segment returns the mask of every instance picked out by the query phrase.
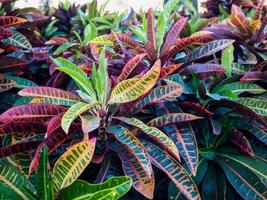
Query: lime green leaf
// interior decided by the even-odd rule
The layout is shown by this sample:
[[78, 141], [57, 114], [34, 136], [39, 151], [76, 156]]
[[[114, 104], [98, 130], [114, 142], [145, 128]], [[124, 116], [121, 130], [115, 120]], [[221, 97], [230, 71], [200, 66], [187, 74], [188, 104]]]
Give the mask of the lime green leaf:
[[259, 115], [263, 116], [267, 116], [267, 100], [262, 99], [248, 98], [238, 98], [238, 99], [234, 101], [245, 106], [249, 108]]
[[92, 200], [109, 199], [116, 200], [118, 199], [128, 192], [132, 185], [132, 180], [128, 177], [113, 177], [102, 183], [98, 184], [91, 184], [86, 182], [82, 180], [78, 180], [76, 181], [70, 186], [64, 190], [63, 191], [60, 195], [61, 199], [68, 200], [78, 199], [81, 200]]
[[91, 42], [88, 43], [94, 44], [108, 46], [113, 46], [113, 41], [102, 35], [103, 36], [99, 36], [89, 41]]
[[74, 145], [67, 150], [57, 161], [55, 164], [52, 175], [54, 186], [56, 191], [58, 191], [72, 184], [79, 176], [89, 164], [93, 156], [94, 151], [96, 142], [96, 138], [93, 138], [88, 141], [84, 141]]
[[222, 54], [221, 63], [226, 69], [226, 73], [227, 77], [231, 77], [232, 70], [232, 66], [234, 59], [234, 46], [231, 44], [229, 44], [228, 47], [226, 47]]
[[55, 55], [59, 55], [63, 52], [70, 48], [79, 45], [76, 43], [65, 43], [63, 44], [56, 49], [53, 54]]

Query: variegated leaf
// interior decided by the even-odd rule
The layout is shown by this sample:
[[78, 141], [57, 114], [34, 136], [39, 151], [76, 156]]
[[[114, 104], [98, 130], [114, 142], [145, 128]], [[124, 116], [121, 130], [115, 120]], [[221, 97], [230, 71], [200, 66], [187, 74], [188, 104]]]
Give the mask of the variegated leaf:
[[247, 107], [259, 115], [263, 116], [267, 116], [267, 100], [263, 99], [247, 98], [241, 97], [243, 98], [239, 98], [234, 101], [236, 102], [243, 105]]
[[160, 75], [161, 63], [159, 59], [154, 65], [143, 77], [139, 78], [134, 78], [126, 80], [125, 80], [120, 83], [112, 90], [111, 95], [109, 102], [109, 104], [121, 103], [125, 103], [133, 101], [145, 94], [152, 88], [153, 88], [156, 83]]
[[16, 31], [13, 31], [13, 35], [10, 37], [3, 40], [1, 41], [5, 44], [7, 44], [15, 46], [19, 48], [27, 49], [28, 50], [32, 50], [32, 47], [30, 43], [26, 37], [20, 33]]
[[26, 20], [22, 18], [14, 16], [0, 16], [0, 26], [3, 27], [8, 27], [17, 25], [22, 24], [26, 22]]
[[99, 116], [87, 115], [82, 115], [80, 116], [82, 123], [82, 127], [83, 133], [89, 133], [93, 131], [99, 127], [100, 126], [100, 122], [101, 120]]
[[93, 138], [88, 141], [84, 141], [74, 145], [67, 150], [57, 161], [55, 164], [52, 175], [54, 186], [56, 191], [58, 191], [72, 184], [79, 176], [89, 164], [92, 158], [94, 151], [96, 142], [96, 138]]
[[164, 151], [159, 148], [156, 146], [146, 141], [142, 141], [142, 142], [145, 146], [148, 152], [153, 164], [164, 172], [165, 172], [168, 177], [170, 178], [177, 188], [187, 199], [192, 200], [200, 200], [201, 198], [199, 193], [197, 187], [193, 181], [190, 176], [182, 166], [173, 158]]
[[8, 90], [12, 88], [13, 88], [16, 84], [17, 83], [7, 78], [3, 75], [0, 74], [0, 92], [3, 92]]

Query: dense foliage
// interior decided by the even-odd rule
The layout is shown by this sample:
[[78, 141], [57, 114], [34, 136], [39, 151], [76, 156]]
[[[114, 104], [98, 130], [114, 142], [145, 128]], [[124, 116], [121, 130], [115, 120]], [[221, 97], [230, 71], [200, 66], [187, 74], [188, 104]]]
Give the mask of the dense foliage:
[[148, 13], [131, 11], [123, 14], [105, 12], [104, 6], [98, 8], [97, 1], [84, 5], [72, 5], [67, 1], [54, 10], [50, 9], [43, 12], [35, 8], [15, 9], [14, 4], [15, 0], [0, 0], [0, 199], [171, 199], [267, 199], [267, 156], [266, 152], [267, 136], [267, 39], [267, 7], [262, 0], [254, 1], [250, 0], [242, 1], [214, 0], [204, 3], [208, 11], [201, 16], [189, 1], [169, 0], [162, 12], [156, 12], [149, 8]]

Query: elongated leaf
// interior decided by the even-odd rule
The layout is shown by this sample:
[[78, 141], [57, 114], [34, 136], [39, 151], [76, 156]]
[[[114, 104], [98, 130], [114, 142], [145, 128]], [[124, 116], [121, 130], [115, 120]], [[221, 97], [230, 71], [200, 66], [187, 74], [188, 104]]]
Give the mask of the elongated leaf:
[[186, 171], [178, 162], [165, 152], [151, 143], [144, 141], [141, 142], [145, 145], [153, 164], [164, 172], [166, 173], [166, 174], [172, 181], [180, 192], [188, 199], [192, 200], [201, 199], [197, 188], [195, 184], [188, 173]]
[[67, 74], [75, 81], [82, 91], [86, 91], [89, 96], [94, 100], [96, 100], [96, 96], [91, 83], [88, 77], [87, 76], [78, 66], [63, 58], [57, 58], [52, 60], [57, 66], [56, 70], [57, 69]]
[[[181, 155], [185, 161], [191, 172], [194, 176], [196, 175], [198, 163], [198, 151], [196, 138], [193, 130], [190, 124], [191, 123], [182, 123], [184, 124], [168, 125], [163, 127], [164, 132], [168, 134], [170, 138], [174, 141]], [[170, 113], [170, 110], [175, 110], [173, 111], [178, 112], [182, 111], [176, 106], [178, 105], [170, 105], [166, 103], [164, 104], [166, 105], [162, 105], [157, 109], [159, 110], [161, 115], [168, 114]]]
[[23, 121], [36, 122], [46, 120], [51, 117], [52, 117], [57, 114], [65, 111], [66, 109], [65, 107], [52, 105], [48, 104], [41, 104], [35, 103], [37, 104], [30, 104], [14, 107], [8, 110], [0, 115], [0, 121], [4, 123], [7, 123], [11, 121]]
[[121, 103], [125, 103], [133, 101], [140, 97], [146, 93], [152, 88], [153, 88], [157, 81], [159, 77], [160, 73], [161, 63], [159, 59], [150, 70], [141, 78], [134, 78], [122, 81], [112, 90], [110, 100], [109, 99], [109, 104]]
[[40, 164], [38, 165], [36, 178], [37, 188], [37, 193], [38, 199], [43, 200], [51, 200], [55, 197], [51, 196], [53, 195], [52, 190], [52, 186], [49, 178], [48, 167], [48, 152], [47, 147], [43, 147], [42, 150], [40, 158]]
[[28, 62], [15, 57], [7, 56], [0, 56], [0, 72], [6, 72], [6, 70], [7, 70], [24, 69], [28, 64]]
[[220, 40], [215, 40], [197, 48], [190, 54], [184, 58], [183, 57], [182, 62], [190, 62], [204, 57], [212, 55], [221, 50], [226, 48], [226, 47], [234, 42], [234, 40], [224, 39]]
[[267, 74], [266, 72], [258, 71], [248, 71], [250, 72], [246, 72], [242, 78], [239, 80], [242, 82], [249, 82], [253, 81], [266, 80], [267, 78]]
[[239, 98], [234, 101], [245, 106], [249, 108], [253, 111], [259, 115], [263, 116], [267, 116], [267, 100], [262, 99], [246, 98]]
[[109, 126], [107, 130], [108, 132], [113, 133], [115, 137], [118, 141], [132, 149], [133, 153], [137, 158], [137, 159], [145, 172], [148, 176], [150, 179], [152, 175], [152, 169], [151, 164], [146, 151], [144, 147], [138, 139], [127, 129], [119, 125], [115, 125], [117, 126]]
[[180, 19], [179, 19], [171, 28], [167, 35], [164, 44], [163, 42], [162, 51], [161, 49], [163, 55], [166, 51], [167, 51], [177, 42], [179, 38], [178, 37], [184, 28], [187, 22], [188, 22], [188, 18], [184, 17]]
[[13, 81], [0, 74], [0, 92], [3, 92], [8, 90], [12, 88], [16, 85], [16, 82]]
[[153, 10], [154, 9], [150, 8], [147, 13], [147, 43], [150, 48], [147, 49], [147, 53], [152, 60], [155, 60], [157, 55], [157, 45], [154, 23], [154, 15]]
[[210, 116], [214, 113], [211, 112], [207, 109], [201, 105], [197, 103], [190, 101], [186, 101], [188, 102], [184, 102], [178, 105], [183, 109], [186, 109], [193, 110], [193, 111], [201, 113], [206, 115]]
[[117, 81], [118, 83], [126, 79], [134, 69], [142, 60], [146, 55], [147, 54], [140, 54], [138, 55], [137, 55], [130, 60], [124, 67], [121, 73], [117, 79]]
[[24, 122], [18, 121], [20, 122], [14, 122], [6, 123], [2, 125], [0, 125], [0, 136], [8, 135], [19, 134], [25, 134], [29, 132], [39, 132], [43, 130], [44, 126], [42, 123], [34, 122]]
[[13, 16], [0, 16], [0, 26], [3, 27], [8, 27], [17, 25], [22, 24], [26, 22], [26, 20], [22, 18]]
[[192, 64], [194, 65], [190, 65], [182, 70], [181, 71], [180, 73], [186, 75], [190, 73], [195, 73], [199, 78], [204, 79], [212, 75], [221, 74], [223, 74], [225, 71], [224, 67], [220, 65], [214, 64]]
[[177, 84], [178, 85], [166, 85], [158, 87], [150, 91], [150, 93], [135, 104], [131, 111], [131, 113], [135, 113], [139, 111], [146, 106], [157, 103], [166, 101], [170, 101], [178, 97], [182, 94], [183, 90], [183, 88], [181, 85]]
[[77, 44], [75, 43], [65, 43], [63, 44], [56, 49], [53, 54], [55, 55], [59, 55], [68, 49], [72, 47], [77, 46]]
[[235, 82], [237, 83], [232, 83], [221, 86], [222, 87], [215, 88], [214, 92], [218, 92], [222, 91], [227, 90], [231, 91], [237, 94], [238, 95], [242, 93], [247, 92], [254, 94], [259, 94], [265, 92], [266, 90], [259, 86], [255, 84], [251, 83], [245, 83]]
[[234, 59], [234, 47], [231, 43], [228, 47], [226, 47], [222, 54], [221, 64], [225, 67], [226, 71], [226, 73], [227, 77], [231, 77], [232, 71], [232, 67]]
[[15, 155], [15, 154], [24, 152], [29, 151], [35, 150], [41, 142], [42, 141], [31, 141], [29, 142], [21, 142], [4, 147], [0, 148], [0, 158], [11, 156]]
[[32, 50], [32, 47], [30, 43], [26, 37], [20, 33], [15, 31], [13, 31], [13, 35], [10, 37], [3, 40], [1, 41], [5, 44], [7, 44], [15, 46], [19, 48], [27, 49], [28, 50]]
[[69, 132], [69, 128], [72, 122], [81, 114], [91, 109], [99, 103], [94, 102], [94, 103], [87, 104], [87, 103], [80, 102], [78, 103], [77, 103], [68, 109], [68, 111], [63, 115], [61, 123], [62, 129], [67, 133]]
[[19, 89], [28, 87], [37, 86], [37, 84], [30, 80], [24, 78], [12, 76], [7, 75], [9, 76], [6, 76], [8, 79], [14, 81], [16, 83], [15, 88], [19, 88]]
[[52, 117], [49, 121], [47, 125], [47, 132], [46, 130], [45, 138], [49, 137], [51, 134], [59, 128], [61, 127], [61, 121], [62, 117], [64, 114], [65, 113], [60, 113]]
[[90, 41], [89, 43], [98, 45], [102, 45], [111, 46], [113, 45], [113, 41], [104, 36], [99, 36], [91, 40]]
[[180, 160], [179, 153], [177, 148], [175, 144], [165, 133], [158, 129], [157, 128], [148, 126], [141, 121], [136, 118], [117, 117], [115, 118], [118, 119], [128, 124], [138, 128], [142, 131], [148, 136], [158, 143], [166, 149], [178, 160]]
[[23, 198], [20, 195], [13, 190], [7, 185], [0, 181], [0, 199], [15, 199], [20, 200]]
[[[133, 181], [133, 186], [136, 190], [147, 198], [149, 199], [153, 199], [153, 195], [155, 182], [153, 174], [152, 173], [152, 177], [148, 177], [147, 173], [145, 171], [136, 155], [133, 151], [133, 149], [128, 146], [123, 144], [116, 141], [117, 142], [109, 143], [109, 144], [112, 149], [113, 150], [117, 152], [122, 162], [122, 167], [125, 175], [129, 176]], [[148, 159], [147, 154], [144, 158]], [[146, 149], [142, 146], [143, 151]], [[148, 161], [150, 160], [145, 160]]]
[[183, 63], [179, 64], [170, 65], [161, 69], [160, 75], [160, 79], [158, 80], [162, 80], [166, 78], [170, 75], [175, 73], [179, 68], [183, 66]]
[[114, 200], [118, 199], [128, 192], [132, 185], [132, 180], [128, 177], [113, 177], [102, 183], [98, 184], [90, 184], [82, 180], [78, 180], [75, 182], [61, 193], [61, 199], [69, 200], [74, 199], [87, 200], [108, 199], [114, 199]]
[[0, 40], [6, 38], [11, 37], [13, 34], [11, 30], [7, 28], [1, 27], [0, 28]]
[[148, 122], [148, 125], [156, 127], [160, 127], [158, 128], [171, 124], [180, 123], [184, 122], [188, 122], [200, 119], [203, 117], [199, 117], [188, 113], [170, 113], [165, 115], [164, 115], [153, 119]]
[[[157, 22], [157, 26], [158, 28], [156, 42], [157, 40], [157, 47], [160, 48], [163, 42], [163, 40], [165, 33], [169, 20], [170, 15], [177, 5], [179, 1], [180, 0], [169, 0], [164, 7], [162, 12], [159, 17]], [[179, 30], [176, 30], [176, 37], [179, 33]], [[168, 39], [168, 34], [167, 37]]]
[[243, 133], [237, 130], [234, 130], [232, 134], [231, 133], [230, 142], [231, 142], [238, 147], [241, 151], [245, 153], [249, 156], [255, 156], [255, 155], [248, 140], [244, 135]]
[[59, 89], [51, 87], [39, 86], [35, 87], [28, 87], [20, 91], [18, 94], [21, 96], [33, 97], [38, 98], [44, 98], [42, 101], [42, 99], [38, 102], [49, 103], [59, 105], [72, 105], [74, 104], [82, 101], [82, 99], [77, 96], [76, 96], [69, 92]]
[[94, 151], [96, 142], [96, 138], [93, 138], [88, 141], [84, 141], [74, 145], [71, 147], [59, 158], [55, 164], [52, 175], [55, 188], [56, 192], [72, 184], [79, 176], [91, 161]]
[[217, 159], [224, 171], [229, 181], [241, 196], [245, 199], [262, 199], [262, 200], [267, 198], [266, 189], [266, 188], [261, 182], [258, 177], [254, 174], [247, 168], [232, 160], [225, 158], [219, 157], [221, 158], [217, 158]]
[[16, 193], [24, 200], [33, 200], [36, 198], [32, 195], [34, 194], [35, 190], [32, 184], [20, 173], [18, 169], [13, 166], [9, 164], [1, 164], [0, 167], [0, 181], [3, 183]]

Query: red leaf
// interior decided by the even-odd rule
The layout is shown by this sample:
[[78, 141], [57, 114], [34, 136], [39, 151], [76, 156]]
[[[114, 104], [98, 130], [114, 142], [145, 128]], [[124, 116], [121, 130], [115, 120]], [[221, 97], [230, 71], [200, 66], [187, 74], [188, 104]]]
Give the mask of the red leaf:
[[6, 28], [0, 27], [0, 40], [6, 38], [11, 37], [13, 34], [10, 30]]
[[180, 34], [184, 28], [187, 23], [188, 19], [187, 17], [182, 17], [184, 18], [179, 19], [172, 27], [168, 33], [167, 35], [161, 51], [163, 55], [166, 52], [164, 51], [168, 51], [170, 47], [174, 45], [177, 41]]
[[21, 24], [25, 23], [26, 21], [25, 19], [14, 16], [0, 16], [0, 26], [3, 27], [8, 27]]
[[7, 123], [13, 121], [24, 121], [35, 122], [47, 120], [47, 118], [50, 118], [59, 113], [66, 111], [66, 107], [48, 104], [42, 103], [31, 103], [33, 104], [28, 104], [15, 107], [12, 108], [8, 110], [0, 115], [0, 122]]
[[8, 123], [5, 124], [1, 125], [0, 126], [0, 136], [2, 136], [12, 134], [22, 134], [30, 132], [40, 132], [44, 127], [42, 123], [35, 122], [37, 123], [31, 122], [12, 122]]
[[209, 116], [213, 114], [213, 113], [208, 110], [201, 105], [197, 103], [191, 101], [185, 102], [184, 102], [178, 105], [183, 109], [186, 109], [193, 110], [193, 111], [205, 114]]
[[252, 157], [255, 156], [255, 155], [251, 147], [249, 142], [245, 136], [244, 137], [243, 133], [237, 130], [234, 130], [232, 134], [231, 133], [230, 142], [231, 142], [238, 148], [247, 155]]
[[183, 64], [184, 63], [179, 63], [181, 64], [176, 64], [170, 65], [161, 69], [159, 81], [164, 79], [170, 75], [176, 72]]
[[148, 11], [147, 16], [147, 45], [146, 51], [149, 56], [152, 60], [153, 61], [155, 61], [157, 57], [157, 50], [156, 39], [154, 25], [154, 17], [153, 10], [151, 7]]
[[27, 62], [15, 57], [5, 56], [0, 56], [0, 72], [3, 71], [1, 72], [6, 72], [6, 70], [20, 69], [24, 69], [28, 64], [28, 62]]

